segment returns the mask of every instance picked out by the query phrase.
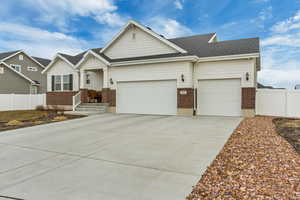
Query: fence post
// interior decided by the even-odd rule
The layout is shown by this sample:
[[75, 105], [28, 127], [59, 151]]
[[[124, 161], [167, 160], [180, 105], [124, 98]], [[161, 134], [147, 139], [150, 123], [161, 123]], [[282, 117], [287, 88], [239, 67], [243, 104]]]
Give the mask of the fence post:
[[288, 117], [288, 91], [289, 90], [285, 89], [285, 117]]

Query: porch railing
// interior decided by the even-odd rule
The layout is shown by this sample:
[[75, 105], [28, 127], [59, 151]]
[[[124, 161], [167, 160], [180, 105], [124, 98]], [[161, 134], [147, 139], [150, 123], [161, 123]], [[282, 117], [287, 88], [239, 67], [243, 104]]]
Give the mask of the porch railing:
[[73, 105], [72, 104], [73, 107], [73, 111], [75, 111], [76, 107], [81, 104], [81, 91], [80, 91], [73, 96], [73, 101], [72, 99]]

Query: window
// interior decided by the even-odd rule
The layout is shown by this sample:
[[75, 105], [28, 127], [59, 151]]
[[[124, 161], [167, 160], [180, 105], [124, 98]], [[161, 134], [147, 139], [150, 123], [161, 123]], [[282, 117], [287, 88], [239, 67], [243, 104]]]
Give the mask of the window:
[[67, 75], [53, 75], [52, 78], [52, 91], [72, 91], [73, 89], [73, 75], [71, 74]]
[[21, 65], [17, 65], [13, 64], [10, 66], [16, 71], [21, 72]]
[[37, 94], [37, 86], [31, 86], [30, 90], [30, 94]]
[[23, 55], [19, 55], [19, 60], [22, 61], [23, 59]]
[[61, 89], [61, 77], [59, 74], [58, 76], [54, 76], [54, 90], [57, 91], [61, 91], [62, 87]]
[[86, 74], [86, 84], [90, 84], [90, 75], [88, 74]]
[[63, 90], [65, 91], [66, 90], [70, 90], [70, 76], [68, 75], [63, 75]]
[[0, 74], [4, 74], [4, 67], [0, 67]]
[[38, 71], [36, 67], [34, 67], [28, 66], [27, 69], [29, 71], [33, 71], [34, 72]]

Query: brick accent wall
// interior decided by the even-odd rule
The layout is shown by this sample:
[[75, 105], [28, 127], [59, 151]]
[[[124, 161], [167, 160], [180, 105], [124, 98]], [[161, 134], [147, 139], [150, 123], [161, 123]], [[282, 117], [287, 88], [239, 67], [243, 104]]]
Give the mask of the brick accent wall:
[[255, 102], [256, 92], [256, 88], [242, 88], [242, 109], [255, 109]]
[[73, 97], [77, 92], [71, 91], [73, 92], [47, 92], [46, 97], [46, 104], [49, 105], [72, 105], [73, 103]]
[[88, 89], [80, 89], [81, 93], [81, 102], [84, 103], [88, 103]]
[[177, 91], [177, 107], [180, 108], [193, 108], [194, 104], [194, 89], [192, 88], [178, 88]]
[[102, 102], [105, 103], [109, 103], [110, 106], [116, 106], [116, 90], [113, 90], [109, 88], [103, 88], [102, 91]]

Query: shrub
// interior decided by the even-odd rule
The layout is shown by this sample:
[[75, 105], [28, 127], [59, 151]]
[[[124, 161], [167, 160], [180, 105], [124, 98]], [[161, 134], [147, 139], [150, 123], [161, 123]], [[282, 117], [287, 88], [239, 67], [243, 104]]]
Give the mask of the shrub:
[[40, 106], [36, 106], [36, 110], [39, 111], [45, 111], [45, 109], [43, 105], [38, 105]]
[[5, 125], [12, 126], [18, 126], [23, 125], [23, 122], [16, 120], [12, 120], [10, 121]]
[[63, 121], [69, 119], [65, 116], [58, 116], [54, 118], [53, 121]]

